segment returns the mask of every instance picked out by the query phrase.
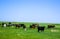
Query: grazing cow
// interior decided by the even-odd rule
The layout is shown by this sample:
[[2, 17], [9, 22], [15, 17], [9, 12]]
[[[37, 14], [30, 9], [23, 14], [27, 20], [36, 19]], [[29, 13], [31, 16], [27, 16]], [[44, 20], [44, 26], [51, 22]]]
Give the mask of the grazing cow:
[[40, 31], [44, 31], [45, 27], [46, 26], [38, 26], [38, 33]]
[[30, 25], [30, 28], [35, 28], [39, 25], [37, 24], [34, 24]]
[[16, 28], [20, 28], [20, 25], [19, 24], [15, 24]]
[[26, 32], [26, 26], [23, 24], [16, 24], [16, 28], [24, 27], [23, 28]]
[[17, 29], [18, 28], [23, 27], [23, 29], [27, 27], [23, 24], [16, 24]]
[[54, 25], [48, 25], [48, 28], [54, 28], [56, 26]]

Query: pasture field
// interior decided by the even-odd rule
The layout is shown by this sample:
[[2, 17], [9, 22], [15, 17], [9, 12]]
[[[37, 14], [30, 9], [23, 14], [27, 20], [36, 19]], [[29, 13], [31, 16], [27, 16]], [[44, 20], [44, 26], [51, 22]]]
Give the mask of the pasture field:
[[[24, 32], [23, 28], [19, 28], [17, 29], [14, 27], [1, 27], [1, 25], [0, 26], [0, 39], [60, 39], [60, 24], [56, 24], [55, 23], [56, 27], [52, 29], [47, 29], [47, 27], [48, 23], [40, 23], [38, 24], [42, 25], [46, 27], [44, 32], [38, 32], [36, 27], [36, 29], [31, 29], [30, 30], [29, 25], [33, 23], [24, 22], [20, 22], [23, 23], [27, 26], [27, 30], [25, 31]], [[13, 22], [11, 23], [15, 23], [17, 22]], [[1, 24], [1, 21], [0, 23]]]

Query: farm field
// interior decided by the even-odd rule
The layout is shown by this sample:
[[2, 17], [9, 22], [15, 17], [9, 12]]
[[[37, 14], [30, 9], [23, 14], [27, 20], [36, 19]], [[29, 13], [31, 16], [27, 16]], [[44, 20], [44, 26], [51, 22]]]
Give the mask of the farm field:
[[[36, 29], [31, 29], [30, 30], [29, 25], [33, 23], [24, 22], [20, 22], [26, 25], [27, 29], [28, 30], [24, 31], [23, 28], [19, 28], [17, 29], [14, 27], [1, 27], [1, 25], [0, 26], [0, 39], [60, 39], [60, 24], [55, 24], [55, 28], [51, 29], [47, 29], [47, 25], [50, 23], [40, 23], [38, 24], [42, 25], [46, 27], [44, 31], [45, 32], [38, 32], [36, 27]], [[17, 22], [13, 22], [11, 23], [15, 23]], [[19, 21], [18, 23], [20, 23]], [[1, 24], [1, 21], [0, 23]]]

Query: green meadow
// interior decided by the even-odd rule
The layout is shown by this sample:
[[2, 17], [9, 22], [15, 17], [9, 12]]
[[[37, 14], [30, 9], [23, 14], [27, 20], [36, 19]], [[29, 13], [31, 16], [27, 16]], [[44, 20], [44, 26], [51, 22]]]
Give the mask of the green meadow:
[[[1, 27], [1, 25], [0, 26], [0, 39], [60, 39], [60, 24], [55, 24], [55, 28], [49, 29], [47, 27], [48, 24], [53, 24], [51, 23], [39, 23], [40, 25], [45, 26], [45, 28], [44, 32], [38, 32], [36, 27], [36, 29], [31, 29], [30, 30], [29, 25], [34, 23], [29, 22], [11, 22], [14, 23], [18, 23], [16, 24], [21, 23], [22, 23], [26, 25], [27, 29], [25, 32], [23, 28], [18, 28], [17, 30], [14, 26], [12, 27]], [[9, 23], [7, 22], [6, 22], [7, 24]], [[0, 23], [1, 24], [1, 21]]]

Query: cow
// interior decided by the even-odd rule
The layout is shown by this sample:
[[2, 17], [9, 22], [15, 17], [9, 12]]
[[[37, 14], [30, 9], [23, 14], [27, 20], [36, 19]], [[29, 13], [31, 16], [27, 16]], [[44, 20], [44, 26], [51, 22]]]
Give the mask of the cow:
[[26, 25], [24, 24], [18, 24], [22, 27]]
[[31, 28], [35, 29], [38, 25], [39, 24], [31, 24], [30, 27]]
[[48, 28], [54, 28], [56, 26], [54, 25], [48, 25]]
[[17, 28], [18, 26], [18, 28], [21, 27], [25, 28], [27, 27], [23, 24], [15, 24]]
[[26, 32], [26, 25], [24, 24], [16, 24], [16, 28], [24, 27], [23, 28]]
[[40, 31], [44, 31], [45, 27], [46, 26], [38, 26], [38, 33]]
[[20, 25], [19, 24], [15, 24], [16, 28], [20, 28]]

